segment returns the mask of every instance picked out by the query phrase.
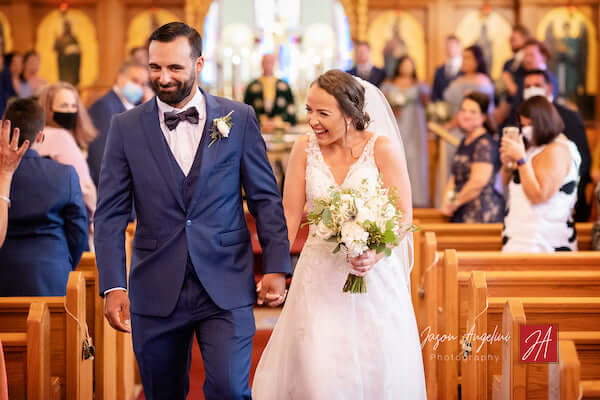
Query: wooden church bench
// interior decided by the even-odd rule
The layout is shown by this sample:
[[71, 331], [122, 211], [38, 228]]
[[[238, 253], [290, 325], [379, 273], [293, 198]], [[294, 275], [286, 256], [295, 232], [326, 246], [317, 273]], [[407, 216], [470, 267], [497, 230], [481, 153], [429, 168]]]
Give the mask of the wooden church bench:
[[[518, 339], [520, 325], [528, 322], [522, 303], [518, 298], [509, 298], [504, 307], [502, 323], [502, 331], [504, 335], [509, 334], [512, 340], [502, 343], [502, 367], [500, 375], [494, 375], [492, 379], [492, 400], [505, 399], [511, 393], [513, 400], [525, 400], [535, 395], [536, 387], [547, 387], [549, 398], [553, 398], [553, 394], [560, 386], [555, 384], [560, 382], [557, 369], [549, 368], [547, 376], [539, 374], [539, 368], [537, 364], [526, 363], [520, 362], [519, 343]], [[600, 379], [600, 331], [558, 331], [558, 340], [563, 341], [568, 340], [574, 343], [582, 359], [581, 370], [585, 372], [584, 380]]]
[[98, 272], [96, 263], [95, 254], [90, 252], [84, 252], [76, 270], [82, 272], [86, 283], [86, 317], [90, 335], [93, 339], [95, 349], [94, 368], [95, 396], [99, 399], [110, 399], [117, 398], [117, 331], [112, 328], [104, 316], [104, 300], [99, 296], [98, 277]]
[[581, 373], [581, 363], [579, 357], [579, 352], [576, 348], [576, 342], [572, 340], [561, 339], [559, 342], [559, 360], [558, 364], [551, 364], [548, 369], [549, 393], [548, 400], [577, 400], [596, 399], [600, 398], [600, 380], [582, 380]]
[[[0, 363], [0, 380], [4, 388], [8, 387], [8, 393], [13, 400], [23, 399], [38, 400], [51, 399], [50, 352], [50, 314], [46, 303], [32, 303], [28, 312], [25, 330], [6, 333], [0, 327], [0, 340], [3, 344], [5, 357]], [[0, 400], [9, 400], [3, 397], [0, 389]]]
[[[600, 331], [600, 297], [519, 297], [525, 313], [528, 324], [557, 324], [559, 331]], [[500, 340], [487, 343], [477, 336], [471, 339], [472, 352], [469, 356], [461, 360], [462, 386], [462, 398], [466, 400], [482, 398], [482, 393], [487, 394], [487, 398], [491, 398], [492, 393], [493, 375], [499, 375], [502, 367], [501, 361], [503, 348]], [[467, 315], [467, 329], [473, 331], [477, 335], [484, 333], [493, 335], [494, 331], [500, 336], [502, 332], [502, 323], [505, 304], [511, 298], [507, 297], [489, 297], [487, 293], [487, 284], [484, 272], [476, 271], [471, 274]], [[528, 379], [545, 382], [543, 377], [547, 376], [548, 364], [531, 364], [528, 370]], [[548, 391], [547, 384], [528, 385], [527, 399], [548, 399]]]
[[[600, 269], [592, 270], [600, 258], [596, 257], [581, 263], [584, 258], [577, 256], [572, 260], [574, 253], [559, 256], [563, 263], [556, 264], [563, 270], [557, 270], [556, 265], [551, 272], [547, 263], [548, 255], [521, 255], [523, 263], [515, 264], [513, 254], [497, 253], [484, 253], [493, 256], [487, 260], [482, 256], [478, 265], [472, 267], [483, 270], [494, 269], [486, 274], [488, 295], [496, 297], [523, 296], [531, 297], [564, 296], [576, 297], [595, 296], [600, 294]], [[425, 306], [429, 313], [424, 315], [430, 316], [426, 322], [431, 328], [425, 332], [421, 329], [422, 341], [426, 338], [426, 334], [431, 332], [455, 336], [460, 339], [466, 330], [466, 323], [469, 300], [467, 291], [470, 284], [470, 272], [458, 271], [461, 261], [470, 259], [464, 253], [451, 250], [446, 250], [433, 269], [426, 274], [425, 285]], [[451, 355], [460, 353], [459, 339], [440, 343], [439, 349], [429, 350], [433, 345], [428, 341], [423, 348], [424, 357], [431, 357], [432, 351], [438, 358], [436, 379], [442, 393], [455, 393], [460, 374], [458, 363]], [[537, 270], [520, 269], [522, 265], [528, 265]], [[573, 265], [583, 269], [573, 271]]]
[[[86, 320], [85, 281], [82, 273], [78, 271], [72, 271], [69, 276], [65, 297], [8, 297], [0, 298], [0, 325], [6, 333], [23, 332], [27, 330], [27, 318], [31, 304], [41, 302], [46, 303], [50, 313], [51, 326], [50, 343], [50, 355], [51, 376], [58, 378], [61, 389], [61, 399], [91, 400], [93, 395], [92, 359], [83, 359], [84, 331], [83, 324]], [[76, 320], [67, 314], [66, 307], [73, 316], [83, 323], [81, 328]]]

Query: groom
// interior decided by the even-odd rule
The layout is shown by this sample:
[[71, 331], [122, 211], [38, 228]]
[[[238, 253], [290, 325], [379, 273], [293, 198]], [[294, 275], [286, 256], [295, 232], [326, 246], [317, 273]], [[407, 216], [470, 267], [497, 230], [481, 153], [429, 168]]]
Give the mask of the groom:
[[[101, 295], [105, 296], [105, 316], [115, 329], [128, 332], [130, 319], [134, 349], [140, 370], [145, 395], [148, 400], [185, 399], [188, 391], [192, 341], [195, 334], [200, 347], [207, 377], [204, 387], [206, 399], [250, 399], [249, 376], [252, 340], [255, 331], [253, 304], [256, 298], [250, 235], [245, 222], [241, 189], [245, 190], [248, 208], [255, 217], [263, 253], [263, 278], [258, 302], [274, 306], [283, 303], [286, 274], [290, 274], [289, 246], [280, 195], [268, 160], [255, 115], [250, 106], [209, 95], [197, 87], [197, 78], [203, 66], [201, 38], [197, 31], [183, 23], [175, 22], [161, 26], [149, 37], [149, 65], [151, 82], [156, 95], [152, 100], [113, 118], [100, 174], [98, 207], [95, 216], [95, 241]], [[125, 260], [124, 235], [133, 200], [137, 216], [128, 292]], [[213, 122], [229, 114], [229, 124]]]

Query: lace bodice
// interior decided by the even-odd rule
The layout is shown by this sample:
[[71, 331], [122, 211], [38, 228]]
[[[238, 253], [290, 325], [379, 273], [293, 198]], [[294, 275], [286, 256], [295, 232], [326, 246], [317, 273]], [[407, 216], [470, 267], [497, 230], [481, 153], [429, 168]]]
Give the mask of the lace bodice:
[[314, 133], [310, 133], [307, 147], [306, 178], [306, 197], [309, 211], [313, 208], [314, 200], [318, 198], [327, 196], [331, 187], [352, 188], [358, 188], [364, 179], [375, 186], [379, 172], [375, 162], [374, 153], [374, 148], [378, 135], [374, 134], [369, 140], [365, 146], [361, 155], [351, 166], [341, 185], [336, 182], [330, 168], [326, 163], [322, 155], [318, 142]]
[[[339, 399], [368, 400], [427, 399], [421, 349], [415, 317], [410, 295], [408, 246], [398, 246], [391, 255], [378, 262], [366, 276], [367, 294], [345, 294], [342, 289], [352, 267], [342, 252], [332, 253], [336, 243], [327, 242], [310, 234], [295, 267], [293, 278], [285, 305], [254, 375], [253, 398], [263, 400], [298, 399], [324, 400]], [[325, 163], [315, 136], [311, 133], [307, 150], [306, 179], [306, 194], [310, 207], [318, 196], [327, 196], [329, 187], [337, 185], [329, 167]], [[364, 177], [374, 184], [379, 173], [374, 158], [375, 135], [367, 143], [360, 157], [350, 168], [340, 187], [349, 188], [360, 185]]]

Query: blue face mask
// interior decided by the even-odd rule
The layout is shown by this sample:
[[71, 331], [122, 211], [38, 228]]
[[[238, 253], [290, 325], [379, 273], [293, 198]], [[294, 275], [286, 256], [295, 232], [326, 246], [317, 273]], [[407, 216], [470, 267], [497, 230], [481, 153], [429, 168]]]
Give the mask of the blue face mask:
[[144, 91], [142, 87], [130, 81], [122, 88], [121, 93], [130, 103], [135, 105], [139, 103], [143, 96]]

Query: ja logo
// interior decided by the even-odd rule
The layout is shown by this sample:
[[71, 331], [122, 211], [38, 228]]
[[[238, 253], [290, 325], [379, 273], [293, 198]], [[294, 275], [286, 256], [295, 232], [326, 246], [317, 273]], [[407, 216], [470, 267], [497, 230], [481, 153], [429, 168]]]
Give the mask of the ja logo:
[[519, 330], [519, 343], [520, 361], [528, 363], [556, 363], [558, 358], [558, 327], [556, 324], [538, 325], [528, 325], [522, 324]]

